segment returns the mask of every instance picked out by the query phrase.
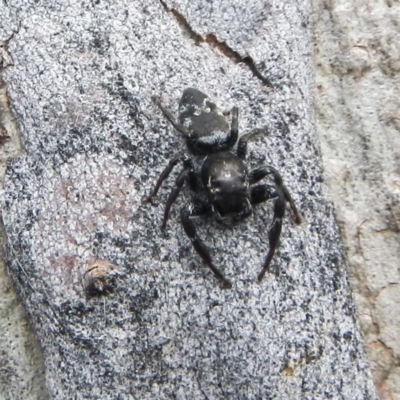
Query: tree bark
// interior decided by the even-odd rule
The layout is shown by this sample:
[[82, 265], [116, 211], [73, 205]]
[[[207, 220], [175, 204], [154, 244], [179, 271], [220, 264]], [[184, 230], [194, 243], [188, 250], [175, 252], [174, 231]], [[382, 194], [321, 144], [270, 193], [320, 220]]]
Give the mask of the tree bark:
[[[71, 0], [55, 5], [4, 3], [5, 20], [2, 35], [8, 32], [7, 55], [2, 72], [25, 152], [8, 164], [3, 201], [3, 219], [7, 237], [7, 263], [44, 351], [47, 385], [51, 399], [77, 398], [314, 399], [376, 399], [347, 280], [344, 260], [332, 205], [326, 194], [313, 120], [310, 9], [308, 1], [190, 1], [78, 2]], [[262, 284], [256, 282], [268, 249], [268, 227], [272, 218], [272, 205], [259, 205], [252, 218], [233, 228], [221, 229], [210, 218], [197, 221], [200, 236], [210, 246], [215, 262], [234, 285], [225, 291], [196, 255], [179, 222], [179, 209], [190, 200], [190, 190], [185, 188], [173, 207], [165, 237], [160, 230], [164, 204], [173, 179], [161, 189], [157, 207], [142, 202], [172, 156], [186, 147], [151, 99], [156, 94], [175, 112], [182, 91], [189, 86], [199, 88], [226, 110], [237, 105], [240, 111], [239, 132], [265, 126], [269, 133], [249, 146], [249, 166], [273, 165], [280, 171], [305, 221], [298, 228], [287, 215], [284, 223], [280, 247]]]
[[374, 381], [381, 400], [400, 399], [400, 314], [397, 307], [400, 302], [400, 172], [399, 168], [400, 152], [400, 42], [394, 39], [400, 36], [400, 3], [391, 1], [377, 2], [373, 0], [331, 0], [315, 2], [315, 54], [319, 56], [316, 61], [317, 113], [317, 131], [320, 138], [325, 170], [325, 181], [332, 195], [348, 262], [350, 283], [353, 290], [361, 326]]

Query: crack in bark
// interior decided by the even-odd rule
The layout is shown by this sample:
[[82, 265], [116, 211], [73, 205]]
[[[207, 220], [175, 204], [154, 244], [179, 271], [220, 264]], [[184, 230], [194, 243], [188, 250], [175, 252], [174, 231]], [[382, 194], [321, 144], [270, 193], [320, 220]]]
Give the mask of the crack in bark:
[[243, 58], [237, 51], [233, 49], [224, 41], [220, 41], [214, 33], [208, 33], [204, 37], [195, 31], [190, 25], [186, 18], [180, 12], [173, 8], [168, 8], [168, 5], [163, 0], [159, 0], [164, 9], [174, 17], [180, 26], [197, 45], [201, 43], [206, 43], [213, 48], [217, 49], [225, 56], [236, 64], [242, 63], [248, 67], [254, 76], [258, 79], [265, 85], [272, 88], [273, 86], [271, 82], [267, 77], [263, 76], [257, 68], [255, 63], [252, 57], [248, 55]]
[[10, 125], [13, 125], [14, 118], [10, 108], [10, 102], [5, 86], [3, 78], [3, 69], [0, 65], [0, 148], [10, 139], [12, 135], [10, 131]]
[[[0, 73], [10, 66], [14, 66], [14, 61], [8, 47], [10, 42], [14, 37], [17, 33], [18, 34], [21, 27], [21, 22], [20, 22], [17, 29], [12, 32], [10, 36], [1, 43], [0, 47], [2, 50], [3, 55], [0, 54]], [[5, 59], [4, 58], [4, 54], [8, 59], [8, 62], [5, 66], [4, 63]]]

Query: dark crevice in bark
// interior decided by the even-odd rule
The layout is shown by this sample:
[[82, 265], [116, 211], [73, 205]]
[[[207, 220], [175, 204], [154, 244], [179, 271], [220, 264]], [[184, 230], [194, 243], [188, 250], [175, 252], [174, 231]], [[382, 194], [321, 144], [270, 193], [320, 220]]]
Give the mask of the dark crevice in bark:
[[272, 83], [267, 77], [263, 76], [257, 68], [253, 59], [249, 56], [242, 57], [238, 52], [233, 49], [223, 41], [220, 41], [215, 34], [211, 33], [206, 34], [204, 37], [195, 31], [190, 25], [186, 18], [178, 11], [172, 8], [168, 8], [167, 4], [163, 0], [159, 0], [164, 9], [169, 13], [172, 14], [180, 26], [196, 44], [205, 43], [218, 50], [225, 56], [236, 64], [243, 63], [249, 68], [253, 75], [265, 85], [269, 87], [273, 87]]
[[10, 36], [1, 43], [0, 47], [1, 51], [0, 56], [0, 72], [1, 72], [7, 68], [14, 65], [14, 61], [12, 56], [10, 52], [9, 51], [9, 44], [16, 34], [18, 34], [21, 26], [20, 22], [17, 28], [17, 29], [12, 32]]

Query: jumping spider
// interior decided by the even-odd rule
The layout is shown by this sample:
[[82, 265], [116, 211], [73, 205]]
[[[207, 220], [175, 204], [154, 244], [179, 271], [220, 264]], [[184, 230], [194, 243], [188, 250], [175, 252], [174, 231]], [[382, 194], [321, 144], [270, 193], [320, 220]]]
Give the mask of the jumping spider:
[[[152, 97], [165, 116], [186, 141], [190, 154], [205, 157], [199, 172], [195, 170], [193, 162], [186, 154], [177, 154], [160, 175], [153, 191], [145, 200], [150, 202], [157, 193], [162, 183], [169, 175], [176, 164], [182, 162], [183, 168], [176, 180], [175, 187], [171, 192], [166, 203], [161, 229], [165, 229], [170, 209], [186, 181], [195, 194], [192, 207], [183, 207], [180, 214], [182, 225], [194, 248], [206, 264], [225, 287], [230, 288], [232, 284], [213, 263], [209, 250], [197, 234], [192, 218], [205, 215], [213, 215], [216, 221], [225, 225], [233, 225], [252, 215], [253, 206], [271, 199], [275, 199], [273, 220], [268, 230], [269, 250], [258, 279], [260, 282], [267, 270], [278, 245], [287, 201], [290, 205], [296, 224], [300, 224], [301, 218], [291, 197], [278, 171], [271, 166], [265, 166], [249, 171], [245, 161], [248, 141], [264, 133], [266, 129], [256, 129], [240, 137], [236, 151], [232, 149], [238, 138], [238, 108], [234, 106], [230, 112], [223, 113], [209, 99], [207, 95], [194, 88], [187, 88], [183, 93], [179, 106], [179, 122], [177, 122], [171, 112], [162, 105], [159, 97]], [[267, 176], [271, 176], [274, 185], [264, 184], [252, 186]], [[227, 121], [226, 114], [231, 114], [231, 124]]]

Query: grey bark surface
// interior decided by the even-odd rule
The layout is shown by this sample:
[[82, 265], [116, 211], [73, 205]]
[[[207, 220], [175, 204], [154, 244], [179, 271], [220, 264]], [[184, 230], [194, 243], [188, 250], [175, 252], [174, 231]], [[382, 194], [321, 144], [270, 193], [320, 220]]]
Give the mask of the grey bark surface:
[[[7, 239], [7, 263], [44, 351], [47, 387], [51, 398], [125, 398], [368, 399], [376, 398], [358, 326], [331, 202], [326, 195], [313, 122], [311, 45], [308, 1], [189, 2], [76, 2], [72, 0], [48, 6], [27, 1], [2, 3], [5, 22], [0, 32], [2, 40], [13, 37], [7, 44], [8, 63], [2, 72], [23, 144], [24, 154], [9, 162], [3, 197], [3, 218]], [[186, 189], [173, 208], [166, 238], [161, 235], [159, 227], [168, 190], [173, 184], [173, 178], [160, 193], [157, 208], [142, 203], [167, 161], [185, 146], [151, 101], [151, 95], [158, 94], [174, 110], [184, 87], [199, 87], [225, 108], [240, 107], [240, 132], [263, 126], [268, 127], [268, 135], [250, 145], [249, 164], [254, 167], [267, 162], [280, 170], [305, 220], [299, 228], [286, 217], [280, 246], [270, 272], [261, 284], [255, 282], [268, 248], [266, 231], [272, 216], [271, 204], [258, 207], [253, 217], [235, 228], [222, 229], [206, 219], [198, 221], [199, 233], [210, 246], [216, 262], [233, 283], [232, 290], [222, 290], [210, 271], [203, 266], [179, 224], [178, 211], [191, 195]], [[114, 264], [120, 272], [113, 292], [97, 299], [84, 294], [82, 279], [87, 263], [98, 258]]]

